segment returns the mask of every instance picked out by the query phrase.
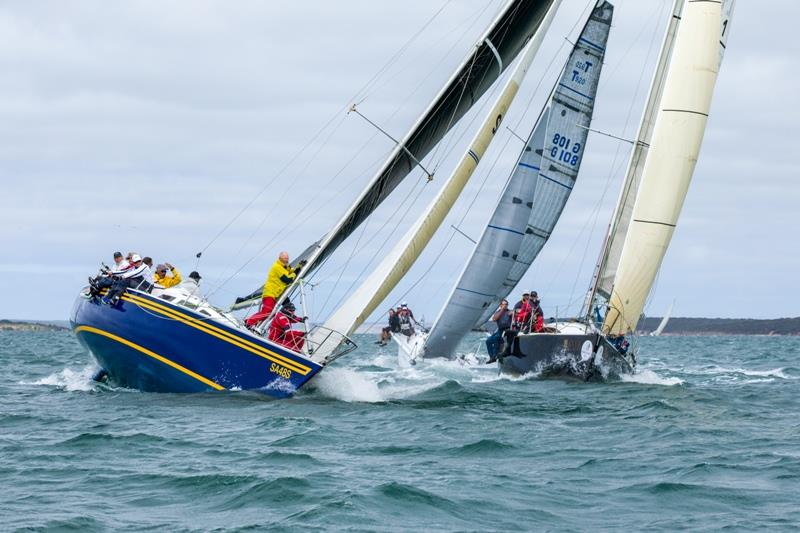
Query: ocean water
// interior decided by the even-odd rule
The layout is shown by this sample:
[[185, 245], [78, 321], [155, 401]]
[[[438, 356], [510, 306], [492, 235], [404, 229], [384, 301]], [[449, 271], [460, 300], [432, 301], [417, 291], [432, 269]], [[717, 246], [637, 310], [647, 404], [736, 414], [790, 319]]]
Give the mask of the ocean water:
[[[390, 347], [378, 348], [365, 336], [358, 351], [323, 372], [312, 387], [287, 400], [271, 400], [249, 392], [190, 395], [150, 394], [91, 383], [92, 363], [70, 333], [0, 332], [0, 530], [85, 531], [129, 530], [160, 531], [352, 530], [356, 531], [665, 530], [684, 528], [707, 530], [797, 530], [800, 517], [800, 338], [758, 337], [666, 337], [641, 339], [640, 373], [623, 382], [591, 384], [535, 379], [507, 379], [486, 365], [436, 361], [401, 370]], [[464, 342], [463, 353], [471, 353], [481, 340], [478, 334]]]

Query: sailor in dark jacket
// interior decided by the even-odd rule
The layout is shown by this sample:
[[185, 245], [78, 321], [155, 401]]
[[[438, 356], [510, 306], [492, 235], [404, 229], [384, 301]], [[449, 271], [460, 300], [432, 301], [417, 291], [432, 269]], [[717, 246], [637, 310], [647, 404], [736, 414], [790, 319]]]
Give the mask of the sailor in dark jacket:
[[490, 320], [497, 323], [497, 329], [492, 335], [487, 338], [486, 343], [488, 353], [490, 357], [486, 364], [492, 363], [497, 360], [497, 356], [501, 349], [503, 342], [505, 332], [511, 328], [513, 321], [513, 312], [508, 309], [508, 301], [503, 298], [498, 308], [492, 316]]

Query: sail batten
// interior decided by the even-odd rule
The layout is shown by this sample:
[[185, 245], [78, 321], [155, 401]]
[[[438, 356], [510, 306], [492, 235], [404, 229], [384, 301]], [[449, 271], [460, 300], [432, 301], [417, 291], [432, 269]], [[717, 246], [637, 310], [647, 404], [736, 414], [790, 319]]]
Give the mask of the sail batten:
[[613, 5], [604, 1], [599, 1], [589, 18], [538, 120], [527, 140], [494, 212], [425, 342], [425, 357], [451, 356], [462, 338], [472, 327], [482, 324], [494, 310], [499, 300], [507, 296], [528, 268], [549, 237], [574, 186], [584, 151], [603, 59], [603, 55], [613, 15]]

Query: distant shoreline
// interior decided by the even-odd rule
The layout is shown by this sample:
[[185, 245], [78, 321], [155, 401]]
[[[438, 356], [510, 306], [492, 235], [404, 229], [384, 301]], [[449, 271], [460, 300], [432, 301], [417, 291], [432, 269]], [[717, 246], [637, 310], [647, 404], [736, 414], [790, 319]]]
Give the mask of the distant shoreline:
[[0, 331], [68, 331], [68, 328], [55, 322], [10, 320], [6, 319], [0, 319]]

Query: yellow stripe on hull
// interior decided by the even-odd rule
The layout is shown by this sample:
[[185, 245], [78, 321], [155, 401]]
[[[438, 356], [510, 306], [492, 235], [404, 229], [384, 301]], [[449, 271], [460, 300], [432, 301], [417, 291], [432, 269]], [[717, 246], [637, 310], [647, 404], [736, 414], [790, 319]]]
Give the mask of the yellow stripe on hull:
[[222, 340], [235, 345], [254, 354], [286, 367], [305, 376], [310, 372], [311, 368], [260, 346], [247, 340], [229, 333], [208, 323], [162, 305], [129, 293], [126, 293], [121, 299], [156, 312], [190, 326]]
[[169, 366], [195, 379], [216, 390], [226, 390], [224, 387], [207, 378], [200, 375], [150, 350], [121, 337], [100, 329], [88, 326], [77, 326], [74, 331], [77, 333], [83, 331], [106, 337], [136, 350]]

